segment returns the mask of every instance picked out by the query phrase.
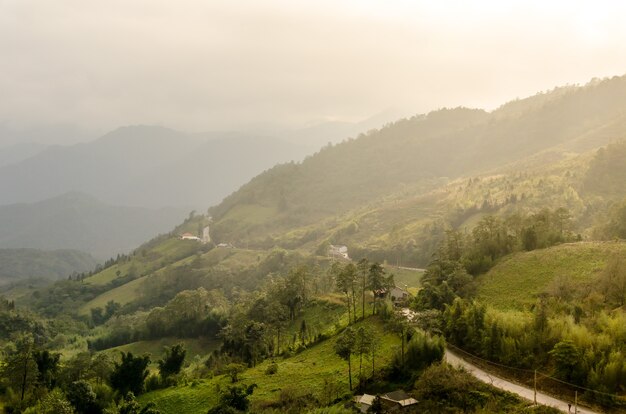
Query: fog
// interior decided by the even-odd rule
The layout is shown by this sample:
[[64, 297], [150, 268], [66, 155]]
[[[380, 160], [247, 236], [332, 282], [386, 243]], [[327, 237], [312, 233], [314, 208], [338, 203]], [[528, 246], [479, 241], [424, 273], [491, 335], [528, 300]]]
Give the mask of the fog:
[[626, 29], [622, 21], [626, 6], [617, 2], [528, 1], [494, 2], [380, 1], [201, 1], [114, 0], [105, 2], [77, 0], [0, 0], [0, 124], [18, 129], [39, 125], [70, 125], [99, 133], [126, 124], [158, 124], [189, 131], [220, 130], [266, 130], [301, 127], [329, 120], [358, 121], [392, 107], [412, 114], [446, 106], [473, 106], [491, 109], [507, 100], [522, 97], [566, 83], [584, 83], [593, 78], [626, 73]]

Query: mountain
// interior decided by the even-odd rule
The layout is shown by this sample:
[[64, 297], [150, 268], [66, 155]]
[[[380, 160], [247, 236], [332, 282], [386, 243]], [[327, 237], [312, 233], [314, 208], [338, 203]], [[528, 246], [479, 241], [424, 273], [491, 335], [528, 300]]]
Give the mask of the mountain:
[[302, 147], [271, 138], [235, 135], [217, 139], [213, 133], [205, 139], [200, 135], [191, 135], [165, 128], [150, 126], [133, 126], [116, 129], [94, 141], [68, 146], [53, 146], [36, 155], [15, 164], [0, 167], [0, 204], [38, 201], [74, 191], [87, 193], [111, 204], [150, 207], [172, 206], [190, 208], [204, 208], [217, 202], [255, 175], [277, 163], [301, 158], [307, 152]]
[[95, 259], [88, 254], [74, 250], [60, 250], [46, 251], [34, 249], [0, 249], [0, 284], [26, 279], [45, 279], [52, 280], [64, 278], [74, 273], [80, 273], [90, 271], [94, 269], [96, 265]]
[[582, 87], [568, 87], [507, 104], [492, 112], [467, 108], [445, 109], [398, 121], [381, 129], [322, 150], [302, 162], [278, 166], [258, 176], [211, 210], [214, 220], [214, 233], [218, 239], [236, 242], [244, 240], [271, 243], [269, 238], [334, 217], [339, 220], [339, 216], [357, 208], [372, 210], [380, 204], [383, 197], [406, 193], [403, 197], [425, 196], [442, 185], [460, 178], [501, 170], [522, 171], [561, 161], [572, 155], [597, 148], [619, 138], [626, 127], [626, 76], [590, 82]]
[[373, 129], [380, 128], [386, 124], [397, 120], [406, 116], [407, 112], [391, 109], [389, 109], [358, 122], [338, 121], [327, 121], [315, 123], [306, 127], [281, 131], [277, 132], [277, 136], [285, 140], [307, 146], [316, 150], [330, 143], [335, 144], [349, 138], [355, 138], [359, 135]]
[[17, 163], [33, 156], [43, 151], [46, 147], [45, 145], [36, 143], [20, 143], [1, 148], [0, 149], [0, 167], [11, 164]]
[[123, 207], [106, 204], [90, 196], [79, 193], [68, 193], [63, 195], [35, 203], [24, 203], [0, 206], [0, 248], [32, 248], [49, 250], [58, 249], [72, 249], [87, 252], [100, 259], [106, 259], [119, 253], [126, 252], [136, 247], [143, 241], [159, 233], [168, 231], [186, 215], [186, 210], [174, 208], [153, 209], [134, 207]]

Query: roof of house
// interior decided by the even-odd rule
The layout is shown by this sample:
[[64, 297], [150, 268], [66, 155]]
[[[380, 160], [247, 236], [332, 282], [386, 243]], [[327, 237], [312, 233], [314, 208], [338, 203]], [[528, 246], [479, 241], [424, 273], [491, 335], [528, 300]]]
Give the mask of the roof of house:
[[373, 395], [365, 394], [361, 396], [357, 396], [355, 399], [357, 403], [372, 405], [375, 398], [375, 396]]
[[397, 390], [392, 392], [384, 394], [384, 396], [391, 400], [395, 401], [399, 401], [404, 400], [410, 398], [410, 397], [405, 391], [401, 390]]
[[396, 390], [398, 391], [391, 392], [384, 395], [381, 398], [397, 403], [403, 407], [412, 405], [417, 403], [418, 401], [408, 395], [405, 391], [401, 390]]
[[[403, 407], [412, 405], [417, 403], [418, 401], [408, 395], [404, 390], [398, 390], [382, 395], [381, 399], [389, 401], [398, 404]], [[370, 405], [371, 407], [376, 396], [367, 394], [363, 394], [365, 395], [355, 397], [356, 403]]]
[[193, 237], [194, 235], [190, 233], [186, 232], [187, 233], [184, 233], [180, 236], [183, 237]]

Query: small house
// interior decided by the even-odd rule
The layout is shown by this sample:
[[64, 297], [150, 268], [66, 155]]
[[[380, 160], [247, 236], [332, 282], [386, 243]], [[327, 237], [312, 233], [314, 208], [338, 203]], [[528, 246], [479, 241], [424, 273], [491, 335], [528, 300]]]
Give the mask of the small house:
[[198, 241], [202, 240], [198, 237], [192, 234], [187, 232], [188, 233], [183, 233], [180, 237], [181, 240], [188, 240]]
[[[410, 408], [411, 407], [418, 403], [418, 401], [411, 397], [403, 390], [398, 390], [386, 394], [380, 395], [381, 402], [386, 412], [409, 412]], [[366, 413], [373, 403], [376, 396], [367, 394], [355, 397], [355, 402], [358, 408], [362, 413]]]
[[390, 298], [392, 302], [395, 306], [400, 306], [406, 304], [410, 296], [407, 290], [395, 286], [390, 289], [388, 293]]
[[343, 245], [334, 245], [330, 244], [328, 252], [329, 256], [337, 258], [341, 258], [346, 260], [350, 260], [348, 253], [348, 249], [347, 246]]

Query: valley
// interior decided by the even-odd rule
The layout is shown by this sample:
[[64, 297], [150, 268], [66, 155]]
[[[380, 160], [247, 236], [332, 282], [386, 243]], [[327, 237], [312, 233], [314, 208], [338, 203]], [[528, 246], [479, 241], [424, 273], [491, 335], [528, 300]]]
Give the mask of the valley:
[[[398, 121], [323, 149], [299, 162], [279, 164], [259, 174], [219, 202], [202, 194], [193, 199], [213, 206], [187, 214], [127, 252], [113, 255], [95, 269], [79, 269], [48, 285], [23, 285], [2, 298], [0, 340], [5, 348], [2, 359], [2, 404], [14, 412], [44, 412], [44, 405], [89, 397], [89, 412], [119, 412], [127, 406], [143, 407], [145, 413], [351, 413], [355, 395], [382, 395], [402, 389], [417, 401], [406, 412], [555, 413], [554, 409], [502, 391], [446, 364], [446, 346], [514, 370], [545, 373], [538, 391], [570, 402], [575, 394], [580, 404], [595, 412], [620, 413], [626, 409], [626, 232], [626, 185], [626, 146], [619, 134], [624, 124], [626, 77], [614, 77], [575, 87], [565, 87], [506, 104], [491, 112], [466, 108], [444, 109]], [[198, 193], [214, 184], [194, 174], [188, 180]], [[251, 145], [249, 154], [237, 154], [242, 164], [260, 150]], [[409, 308], [417, 316], [408, 322], [400, 310]], [[119, 221], [122, 231], [137, 220]], [[510, 378], [528, 386], [528, 376]], [[208, 225], [211, 239], [202, 239]]]

